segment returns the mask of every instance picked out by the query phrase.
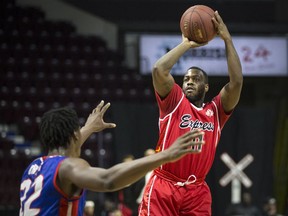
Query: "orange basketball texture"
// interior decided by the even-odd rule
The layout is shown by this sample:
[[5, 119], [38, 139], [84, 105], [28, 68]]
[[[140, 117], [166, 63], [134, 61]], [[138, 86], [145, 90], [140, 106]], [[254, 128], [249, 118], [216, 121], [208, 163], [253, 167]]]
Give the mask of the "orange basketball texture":
[[212, 21], [212, 17], [214, 17], [214, 11], [209, 7], [205, 5], [194, 5], [186, 10], [182, 15], [180, 22], [180, 28], [183, 35], [189, 39], [198, 43], [204, 43], [208, 42], [214, 38], [216, 34], [216, 30]]

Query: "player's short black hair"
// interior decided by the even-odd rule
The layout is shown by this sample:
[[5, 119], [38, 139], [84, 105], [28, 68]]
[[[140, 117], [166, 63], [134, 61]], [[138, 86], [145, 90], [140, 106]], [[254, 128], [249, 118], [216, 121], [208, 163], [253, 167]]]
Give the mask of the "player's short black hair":
[[61, 147], [67, 148], [71, 138], [75, 131], [80, 128], [79, 120], [76, 111], [71, 108], [67, 107], [53, 109], [43, 114], [40, 124], [40, 138], [46, 150], [52, 150]]
[[196, 66], [193, 66], [189, 68], [188, 67], [187, 72], [192, 69], [195, 69], [201, 71], [203, 73], [205, 81], [205, 84], [208, 84], [208, 74], [202, 69]]

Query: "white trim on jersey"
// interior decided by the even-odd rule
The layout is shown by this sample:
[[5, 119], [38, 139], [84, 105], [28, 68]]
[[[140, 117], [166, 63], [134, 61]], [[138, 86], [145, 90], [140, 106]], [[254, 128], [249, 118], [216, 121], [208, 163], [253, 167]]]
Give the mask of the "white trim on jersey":
[[194, 103], [190, 103], [191, 106], [198, 111], [204, 110], [203, 109], [203, 108], [205, 104], [204, 102], [202, 105], [202, 107], [198, 107], [193, 104]]
[[72, 202], [68, 202], [67, 214], [65, 215], [70, 216], [72, 215], [72, 211], [73, 203]]
[[[172, 118], [172, 114], [177, 110], [183, 100], [184, 96], [184, 93], [182, 93], [182, 96], [175, 108], [168, 114], [162, 118], [159, 118], [158, 126], [160, 130], [160, 122], [166, 120], [164, 119], [169, 118], [165, 132], [165, 135], [163, 139], [162, 147], [161, 151], [165, 150], [166, 139], [167, 137], [168, 131], [170, 127], [170, 123]], [[160, 168], [162, 169], [163, 166], [161, 164]]]
[[163, 118], [159, 118], [159, 121], [162, 121], [166, 118], [174, 113], [180, 105], [180, 104], [183, 100], [184, 96], [184, 93], [182, 93], [182, 96], [178, 103], [174, 109], [175, 110], [173, 110], [165, 116]]
[[212, 101], [212, 104], [215, 106], [217, 118], [217, 126], [218, 124], [217, 131], [217, 136], [215, 142], [216, 140], [215, 144], [215, 147], [217, 147], [217, 145], [218, 145], [221, 134], [221, 129], [219, 117], [218, 108], [214, 101]]

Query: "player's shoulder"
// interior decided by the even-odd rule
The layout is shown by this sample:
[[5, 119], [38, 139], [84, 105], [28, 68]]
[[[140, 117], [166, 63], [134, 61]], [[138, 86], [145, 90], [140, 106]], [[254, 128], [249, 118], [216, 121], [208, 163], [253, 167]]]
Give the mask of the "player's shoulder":
[[59, 165], [58, 171], [57, 173], [61, 181], [63, 181], [67, 183], [71, 182], [71, 179], [78, 173], [84, 169], [90, 166], [87, 161], [83, 160], [85, 159], [78, 158], [66, 157]]
[[66, 158], [61, 162], [60, 169], [63, 171], [68, 171], [68, 172], [76, 168], [78, 168], [90, 166], [88, 162], [85, 160], [81, 158], [72, 157], [68, 157]]

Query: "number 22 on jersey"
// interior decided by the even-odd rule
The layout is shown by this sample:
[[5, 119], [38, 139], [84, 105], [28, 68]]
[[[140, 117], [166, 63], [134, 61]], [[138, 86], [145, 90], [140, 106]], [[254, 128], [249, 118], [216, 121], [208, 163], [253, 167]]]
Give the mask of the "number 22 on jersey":
[[20, 216], [24, 216], [27, 215], [31, 216], [39, 214], [40, 210], [40, 208], [31, 208], [31, 206], [32, 202], [38, 198], [42, 192], [43, 182], [44, 177], [41, 175], [39, 175], [35, 180], [33, 183], [30, 179], [28, 179], [24, 180], [21, 184], [20, 189], [22, 193], [23, 190], [23, 194], [20, 199], [21, 205], [20, 212]]

